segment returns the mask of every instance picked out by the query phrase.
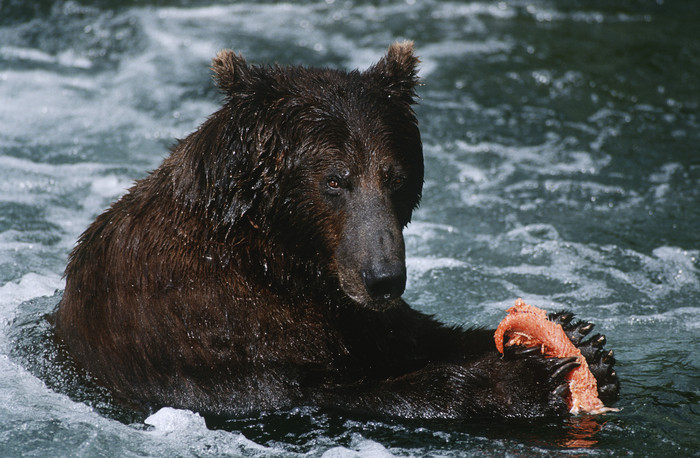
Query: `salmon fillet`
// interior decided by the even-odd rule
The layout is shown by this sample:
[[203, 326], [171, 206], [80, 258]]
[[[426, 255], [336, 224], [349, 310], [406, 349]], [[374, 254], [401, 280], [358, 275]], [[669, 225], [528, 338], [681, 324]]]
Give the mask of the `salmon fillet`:
[[580, 365], [566, 376], [569, 386], [570, 395], [566, 401], [570, 412], [575, 415], [582, 413], [598, 414], [618, 410], [613, 408], [605, 407], [598, 397], [597, 382], [580, 350], [570, 341], [561, 325], [548, 320], [546, 311], [525, 303], [522, 299], [517, 299], [514, 307], [508, 309], [508, 314], [501, 322], [495, 332], [494, 337], [497, 349], [502, 355], [504, 350], [504, 336], [508, 338], [506, 346], [517, 345], [529, 347], [539, 346], [542, 354], [551, 357], [563, 358], [576, 357]]

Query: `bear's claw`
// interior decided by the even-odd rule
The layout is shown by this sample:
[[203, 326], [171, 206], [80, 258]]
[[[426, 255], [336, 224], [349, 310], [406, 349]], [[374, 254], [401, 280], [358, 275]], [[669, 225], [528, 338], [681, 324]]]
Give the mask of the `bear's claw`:
[[594, 327], [594, 324], [584, 321], [579, 320], [571, 324], [573, 316], [570, 312], [565, 315], [566, 320], [562, 319], [559, 313], [549, 315], [549, 320], [561, 325], [571, 342], [578, 347], [582, 340], [591, 332]]
[[565, 380], [565, 378], [571, 371], [580, 366], [577, 357], [564, 358], [557, 368], [551, 376], [552, 380], [557, 381], [561, 380]]
[[570, 390], [568, 382], [564, 382], [566, 383], [562, 383], [555, 388], [552, 394], [557, 397], [564, 399], [569, 396], [570, 392]]
[[572, 322], [574, 315], [567, 311], [549, 314], [549, 319], [555, 323], [560, 324], [572, 343], [577, 346], [588, 363], [590, 371], [596, 379], [598, 386], [598, 396], [605, 405], [610, 405], [619, 399], [619, 382], [616, 371], [612, 368], [616, 362], [613, 350], [605, 351], [606, 337], [601, 334], [595, 334], [586, 341], [582, 340], [590, 333], [594, 326], [591, 322], [582, 321]]

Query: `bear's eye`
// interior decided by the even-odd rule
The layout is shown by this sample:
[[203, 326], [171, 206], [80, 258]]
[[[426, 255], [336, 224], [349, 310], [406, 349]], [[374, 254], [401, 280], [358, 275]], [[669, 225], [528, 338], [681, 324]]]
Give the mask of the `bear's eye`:
[[396, 175], [396, 174], [388, 177], [387, 182], [388, 187], [393, 191], [396, 191], [403, 187], [405, 183], [406, 179], [403, 175]]
[[331, 170], [320, 183], [323, 193], [332, 196], [338, 196], [344, 191], [350, 190], [351, 186], [350, 177], [350, 172], [346, 170]]
[[342, 189], [346, 187], [344, 180], [336, 175], [330, 175], [325, 180], [325, 193], [331, 195], [339, 195]]

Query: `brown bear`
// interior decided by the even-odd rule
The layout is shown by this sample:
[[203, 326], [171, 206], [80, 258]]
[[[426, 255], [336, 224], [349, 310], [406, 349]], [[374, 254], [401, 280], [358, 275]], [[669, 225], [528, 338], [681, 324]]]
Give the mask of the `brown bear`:
[[[223, 50], [213, 60], [214, 79], [225, 96], [224, 106], [175, 147], [159, 168], [133, 186], [83, 233], [70, 257], [66, 272], [66, 288], [56, 315], [57, 332], [76, 361], [119, 398], [148, 410], [166, 406], [189, 409], [208, 415], [233, 416], [307, 406], [375, 416], [452, 419], [539, 417], [566, 414], [566, 374], [577, 365], [569, 359], [548, 359], [530, 350], [514, 347], [502, 358], [495, 349], [492, 330], [451, 328], [409, 307], [401, 298], [406, 282], [405, 252], [402, 231], [420, 200], [423, 180], [422, 145], [415, 112], [418, 61], [410, 42], [393, 44], [386, 55], [365, 71], [249, 65], [242, 56]], [[588, 358], [606, 403], [614, 402], [619, 388], [611, 355], [602, 352], [603, 336], [580, 342], [592, 325], [572, 322], [570, 313], [555, 316]]]

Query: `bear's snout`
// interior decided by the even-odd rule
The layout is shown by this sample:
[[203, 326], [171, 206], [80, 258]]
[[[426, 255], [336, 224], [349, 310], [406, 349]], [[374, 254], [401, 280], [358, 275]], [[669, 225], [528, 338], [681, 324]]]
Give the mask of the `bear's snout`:
[[405, 264], [401, 262], [388, 263], [384, 262], [370, 268], [361, 271], [361, 276], [368, 294], [375, 301], [386, 301], [398, 298], [403, 294], [406, 284], [406, 271]]
[[341, 286], [344, 292], [355, 301], [366, 306], [383, 308], [404, 293], [406, 283], [405, 247], [401, 226], [392, 207], [391, 199], [377, 190], [367, 189], [359, 191], [353, 204], [349, 206], [342, 239], [336, 253], [336, 261]]

